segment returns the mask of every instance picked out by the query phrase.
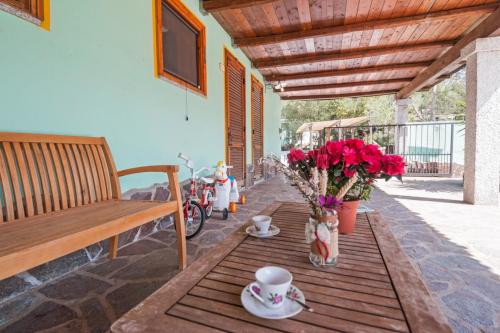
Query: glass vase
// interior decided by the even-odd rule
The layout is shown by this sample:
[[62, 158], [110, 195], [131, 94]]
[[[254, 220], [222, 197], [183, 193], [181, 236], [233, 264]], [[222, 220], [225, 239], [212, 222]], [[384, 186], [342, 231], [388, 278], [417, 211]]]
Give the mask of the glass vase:
[[307, 225], [306, 226], [306, 238], [310, 244], [310, 251], [309, 258], [311, 263], [316, 267], [329, 266], [333, 266], [337, 264], [339, 255], [338, 244], [338, 220], [336, 212], [334, 211], [329, 215], [325, 215], [318, 218], [311, 216]]

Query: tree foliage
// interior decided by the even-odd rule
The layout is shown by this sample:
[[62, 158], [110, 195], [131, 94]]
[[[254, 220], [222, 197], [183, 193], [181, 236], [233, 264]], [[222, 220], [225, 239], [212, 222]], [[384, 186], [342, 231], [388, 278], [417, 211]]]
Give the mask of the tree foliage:
[[[394, 124], [394, 113], [395, 107], [394, 96], [378, 96], [376, 97], [344, 98], [332, 100], [306, 101], [295, 100], [286, 102], [282, 109], [283, 128], [288, 134], [295, 133], [298, 127], [304, 123], [308, 122], [349, 118], [361, 116], [368, 116], [371, 124]], [[409, 112], [409, 121], [427, 121], [447, 119], [461, 119], [465, 111], [465, 71], [460, 71], [428, 91], [415, 93], [412, 97], [412, 102]]]

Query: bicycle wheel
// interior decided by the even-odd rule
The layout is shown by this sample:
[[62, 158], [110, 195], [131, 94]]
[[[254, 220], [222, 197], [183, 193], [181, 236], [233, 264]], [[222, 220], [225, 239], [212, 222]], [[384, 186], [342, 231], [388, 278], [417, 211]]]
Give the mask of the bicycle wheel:
[[194, 201], [190, 201], [189, 208], [186, 212], [185, 206], [185, 202], [183, 206], [184, 208], [184, 218], [186, 230], [186, 239], [190, 239], [197, 235], [201, 230], [203, 226], [205, 219], [205, 215], [204, 210], [198, 202]]
[[213, 210], [213, 196], [212, 191], [208, 191], [206, 201], [207, 199], [207, 206], [205, 209], [205, 215], [206, 219], [208, 219], [212, 216]]

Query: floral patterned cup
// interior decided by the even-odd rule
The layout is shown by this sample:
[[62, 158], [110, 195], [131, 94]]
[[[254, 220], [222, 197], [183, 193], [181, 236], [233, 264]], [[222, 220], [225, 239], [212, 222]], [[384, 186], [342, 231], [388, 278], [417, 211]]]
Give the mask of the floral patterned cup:
[[251, 218], [254, 224], [255, 230], [256, 230], [258, 234], [267, 234], [269, 230], [272, 218], [269, 216], [262, 215], [258, 215]]
[[269, 266], [258, 269], [256, 273], [256, 282], [252, 283], [249, 288], [253, 296], [267, 307], [270, 308], [277, 308], [283, 305], [288, 291], [292, 281], [292, 274], [285, 269], [279, 267]]

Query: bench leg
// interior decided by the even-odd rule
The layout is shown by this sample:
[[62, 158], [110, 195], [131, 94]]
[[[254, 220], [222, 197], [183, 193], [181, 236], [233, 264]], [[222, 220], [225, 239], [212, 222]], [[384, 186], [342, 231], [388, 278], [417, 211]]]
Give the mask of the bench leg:
[[179, 263], [179, 270], [185, 269], [187, 265], [187, 254], [185, 232], [184, 213], [183, 215], [182, 199], [177, 173], [175, 172], [169, 172], [168, 174], [170, 191], [172, 196], [171, 200], [175, 200], [177, 203], [177, 210], [175, 214], [175, 222], [177, 238], [178, 249]]
[[119, 235], [117, 235], [115, 236], [110, 238], [109, 249], [109, 257], [110, 259], [114, 259], [117, 257], [118, 247]]

